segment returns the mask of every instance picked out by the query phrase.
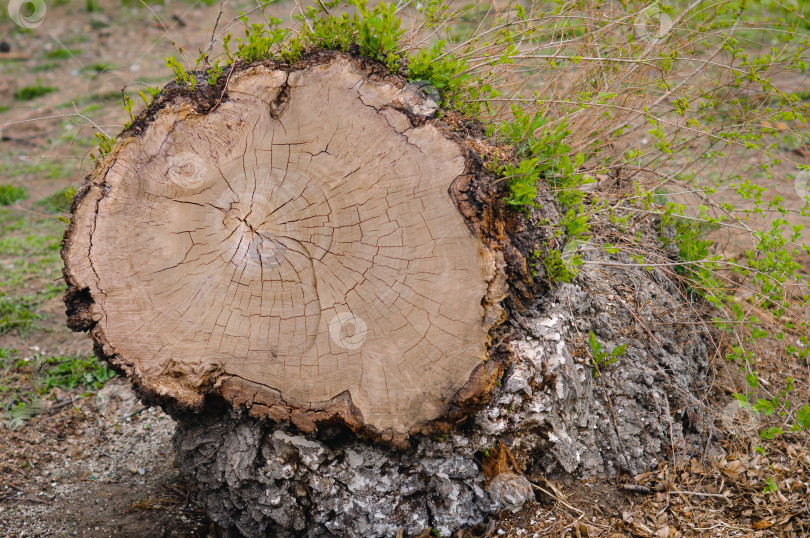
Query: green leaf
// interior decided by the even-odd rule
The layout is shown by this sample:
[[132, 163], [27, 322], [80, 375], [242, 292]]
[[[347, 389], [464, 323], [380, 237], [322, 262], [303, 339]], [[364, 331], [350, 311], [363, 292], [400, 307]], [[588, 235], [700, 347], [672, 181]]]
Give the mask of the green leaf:
[[596, 338], [595, 334], [591, 331], [589, 331], [589, 337], [588, 342], [590, 347], [593, 352], [597, 355], [601, 353], [601, 344]]
[[774, 413], [774, 409], [773, 405], [771, 401], [766, 399], [760, 398], [752, 407], [756, 412], [761, 413], [765, 415], [770, 415]]
[[797, 412], [797, 421], [799, 425], [803, 429], [810, 429], [810, 407], [808, 404], [804, 404]]
[[627, 344], [621, 344], [623, 345], [618, 346], [611, 351], [611, 356], [614, 357], [619, 357], [624, 355], [626, 351]]
[[764, 439], [771, 440], [778, 436], [782, 435], [785, 432], [779, 427], [770, 427], [760, 433], [760, 437]]

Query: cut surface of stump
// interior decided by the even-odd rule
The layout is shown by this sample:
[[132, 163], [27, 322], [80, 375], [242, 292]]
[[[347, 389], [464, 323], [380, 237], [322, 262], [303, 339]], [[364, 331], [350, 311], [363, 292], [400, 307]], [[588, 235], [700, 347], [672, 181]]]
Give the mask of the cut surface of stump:
[[100, 352], [133, 379], [144, 393], [189, 410], [201, 410], [207, 394], [217, 394], [257, 416], [292, 421], [305, 430], [336, 415], [353, 427], [403, 436], [442, 416], [469, 384], [475, 370], [486, 361], [489, 335], [499, 318], [497, 305], [485, 300], [499, 273], [493, 256], [471, 230], [451, 194], [451, 184], [468, 171], [460, 146], [432, 121], [412, 121], [414, 109], [430, 111], [432, 103], [408, 86], [369, 76], [347, 58], [339, 55], [293, 71], [260, 64], [234, 73], [227, 82], [227, 96], [205, 114], [179, 99], [156, 111], [141, 133], [122, 138], [86, 181], [76, 200], [64, 250], [72, 327], [90, 330]]

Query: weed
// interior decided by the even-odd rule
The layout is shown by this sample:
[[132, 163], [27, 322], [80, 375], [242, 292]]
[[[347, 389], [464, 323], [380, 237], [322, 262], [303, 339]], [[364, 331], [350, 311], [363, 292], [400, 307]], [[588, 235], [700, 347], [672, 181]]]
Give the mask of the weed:
[[44, 207], [51, 212], [68, 212], [73, 199], [76, 193], [76, 189], [72, 186], [69, 186], [56, 191], [50, 195], [36, 202], [36, 205]]
[[95, 154], [91, 153], [92, 160], [97, 160], [102, 158], [111, 152], [114, 142], [114, 138], [110, 137], [103, 133], [97, 132], [95, 135], [98, 141], [98, 150], [99, 154], [97, 157]]
[[400, 29], [401, 23], [395, 4], [380, 3], [372, 9], [368, 11], [366, 0], [356, 0], [355, 5], [360, 15], [357, 27], [357, 42], [363, 55], [387, 64], [391, 72], [397, 73], [399, 56], [398, 51], [398, 43], [405, 31]]
[[84, 69], [96, 72], [97, 73], [102, 73], [106, 71], [109, 71], [118, 69], [118, 66], [112, 64], [100, 63], [95, 63], [85, 67]]
[[[156, 87], [148, 86], [146, 91], [138, 91], [138, 94], [141, 99], [147, 108], [151, 103], [157, 96], [160, 92], [160, 88]], [[209, 81], [210, 84], [210, 78]]]
[[66, 60], [71, 58], [81, 53], [81, 50], [75, 49], [60, 48], [48, 52], [44, 55], [46, 59], [55, 59]]
[[600, 370], [611, 364], [615, 363], [618, 359], [626, 353], [626, 343], [615, 347], [610, 353], [603, 351], [601, 342], [599, 342], [593, 332], [589, 330], [588, 344], [591, 350], [592, 356], [592, 372], [594, 377], [598, 377]]
[[15, 91], [13, 95], [16, 100], [27, 101], [33, 100], [53, 92], [56, 91], [56, 88], [47, 86], [43, 86], [37, 83], [36, 85], [26, 86]]
[[195, 87], [196, 81], [193, 74], [187, 72], [181, 63], [173, 56], [172, 56], [165, 59], [166, 65], [174, 72], [176, 83], [187, 86], [191, 88]]
[[59, 355], [46, 358], [36, 367], [40, 385], [39, 392], [44, 393], [55, 387], [72, 389], [82, 383], [89, 389], [98, 389], [103, 387], [104, 383], [117, 374], [94, 357], [63, 356]]
[[0, 206], [4, 206], [16, 204], [19, 201], [28, 198], [28, 193], [26, 189], [17, 185], [5, 184], [0, 186]]
[[562, 254], [559, 250], [554, 249], [550, 249], [546, 256], [536, 256], [537, 260], [544, 266], [546, 276], [551, 282], [558, 283], [562, 282], [565, 283], [570, 282], [577, 276], [578, 272], [577, 267], [582, 265], [581, 256], [575, 255], [572, 259], [568, 260], [563, 259]]
[[250, 25], [246, 16], [242, 16], [242, 20], [245, 25], [245, 37], [242, 39], [237, 39], [237, 56], [247, 63], [258, 61], [272, 56], [272, 53], [278, 44], [282, 42], [289, 33], [289, 30], [278, 28], [282, 20], [269, 17], [267, 27], [263, 24], [254, 24]]
[[216, 60], [212, 67], [208, 71], [208, 81], [209, 85], [215, 85], [218, 81], [222, 74], [223, 68], [219, 63], [219, 60]]
[[26, 334], [31, 328], [33, 324], [36, 320], [42, 319], [42, 316], [36, 313], [31, 310], [32, 304], [19, 299], [10, 298], [4, 293], [0, 292], [0, 334], [4, 334], [16, 329], [22, 334]]

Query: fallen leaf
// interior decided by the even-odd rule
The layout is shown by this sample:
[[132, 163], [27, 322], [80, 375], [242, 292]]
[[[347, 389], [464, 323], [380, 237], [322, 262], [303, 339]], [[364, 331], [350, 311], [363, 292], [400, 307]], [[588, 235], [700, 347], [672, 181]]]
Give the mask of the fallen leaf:
[[762, 530], [770, 528], [772, 525], [772, 523], [766, 520], [762, 520], [760, 521], [754, 522], [752, 526], [755, 530]]

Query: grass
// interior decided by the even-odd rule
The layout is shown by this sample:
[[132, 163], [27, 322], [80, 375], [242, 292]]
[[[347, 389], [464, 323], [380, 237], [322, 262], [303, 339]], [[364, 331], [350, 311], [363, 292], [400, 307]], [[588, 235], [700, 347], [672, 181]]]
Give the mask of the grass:
[[84, 357], [68, 355], [56, 355], [45, 359], [38, 365], [37, 374], [39, 378], [39, 393], [46, 393], [53, 388], [73, 389], [82, 383], [89, 389], [99, 389], [111, 378], [115, 377], [116, 373], [94, 357]]
[[72, 49], [61, 48], [48, 52], [44, 55], [46, 59], [61, 59], [65, 60], [70, 58], [81, 53], [81, 49]]
[[4, 411], [0, 417], [0, 425], [16, 428], [22, 426], [25, 422], [45, 409], [43, 397], [55, 389], [71, 390], [81, 388], [91, 395], [117, 374], [93, 356], [84, 356], [60, 354], [45, 356], [21, 357], [17, 350], [8, 348], [0, 348], [0, 393], [3, 397], [1, 404]]
[[69, 177], [73, 164], [57, 159], [43, 159], [38, 159], [34, 162], [26, 161], [6, 161], [6, 163], [0, 163], [0, 173], [9, 177], [20, 178], [27, 176], [35, 176], [29, 179], [59, 179]]
[[30, 101], [49, 94], [57, 90], [55, 87], [43, 86], [37, 83], [36, 85], [26, 86], [15, 91], [13, 95], [16, 100], [25, 101]]
[[14, 235], [0, 238], [0, 253], [7, 256], [19, 257], [33, 255], [50, 251], [58, 251], [60, 245], [59, 238], [40, 234], [35, 232], [23, 235]]
[[60, 65], [56, 62], [48, 62], [43, 64], [35, 66], [31, 70], [31, 72], [48, 72], [58, 68]]
[[0, 186], [0, 206], [6, 206], [15, 204], [19, 201], [27, 198], [28, 194], [26, 189], [16, 185], [5, 184]]
[[31, 304], [24, 299], [7, 298], [3, 293], [0, 297], [0, 334], [4, 334], [16, 329], [22, 334], [28, 333], [35, 321], [41, 319], [42, 316], [31, 310]]
[[[117, 375], [113, 370], [93, 356], [83, 356], [67, 354], [58, 354], [47, 356], [21, 357], [19, 351], [11, 348], [0, 348], [0, 370], [3, 374], [2, 379], [28, 380], [27, 386], [34, 391], [23, 391], [29, 394], [47, 394], [52, 388], [73, 389], [82, 384], [88, 389], [100, 389], [103, 384]], [[9, 392], [10, 386], [0, 386], [0, 392]]]
[[95, 63], [85, 67], [86, 70], [91, 70], [100, 73], [110, 70], [115, 70], [119, 67], [113, 64], [99, 63]]
[[44, 302], [62, 294], [65, 288], [60, 278], [60, 266], [59, 249], [64, 224], [54, 217], [50, 218], [30, 213], [22, 213], [11, 208], [0, 208], [0, 283], [0, 334], [16, 331], [22, 335], [33, 329], [37, 321], [47, 318], [39, 309]]

